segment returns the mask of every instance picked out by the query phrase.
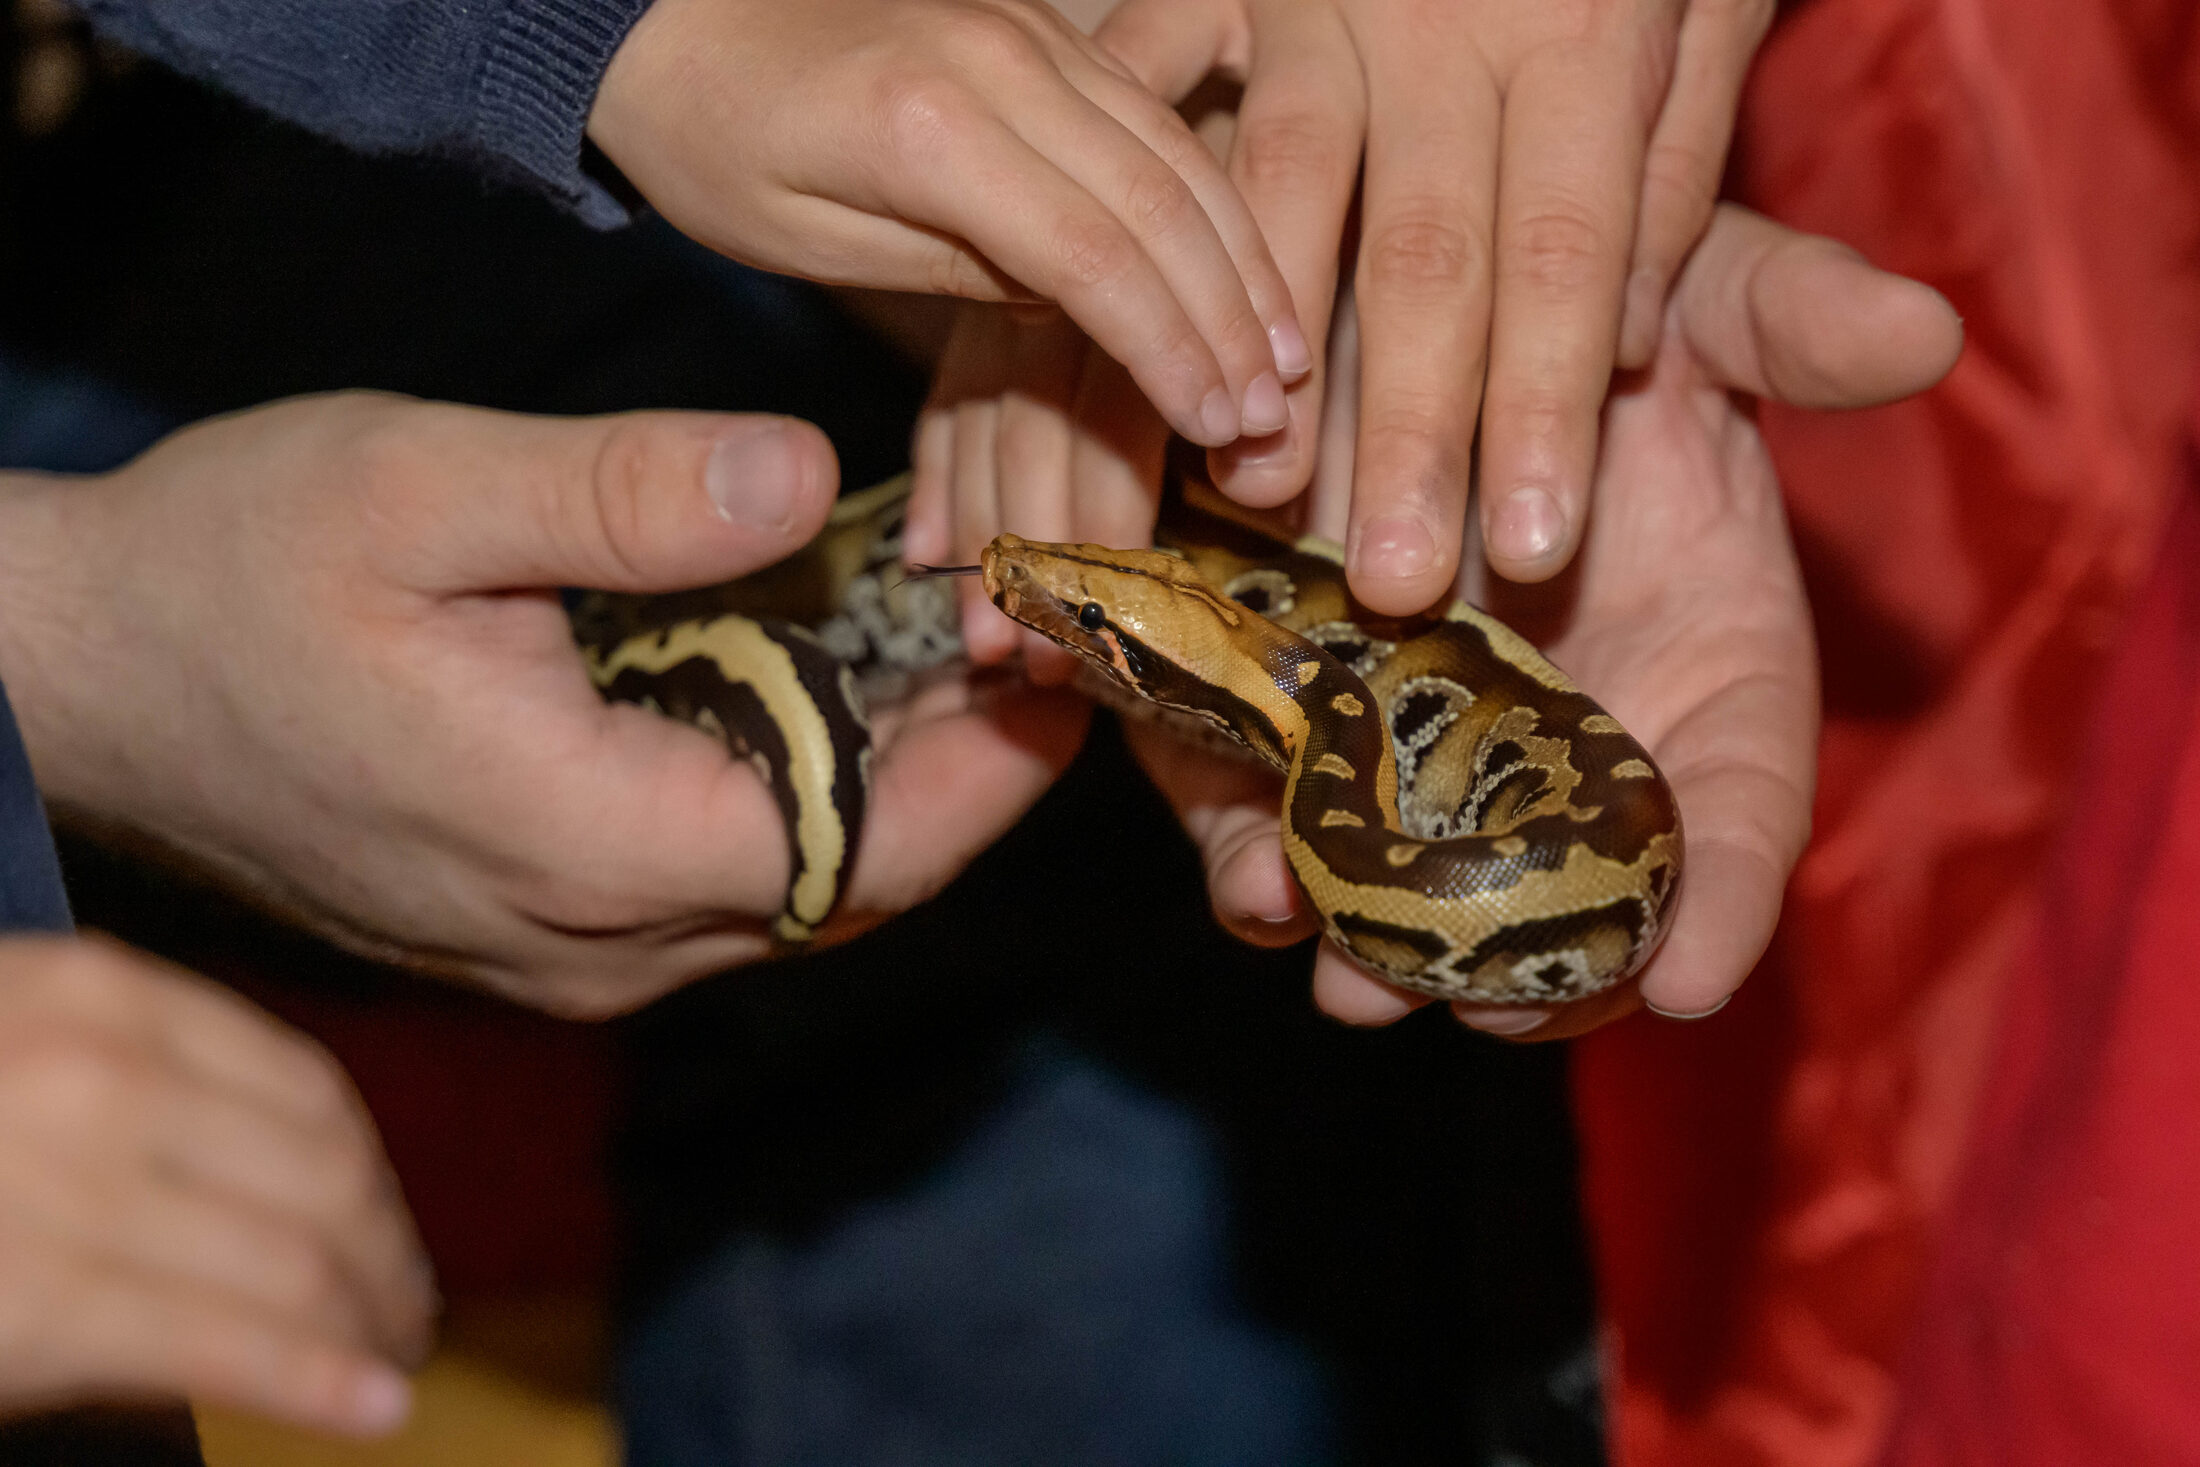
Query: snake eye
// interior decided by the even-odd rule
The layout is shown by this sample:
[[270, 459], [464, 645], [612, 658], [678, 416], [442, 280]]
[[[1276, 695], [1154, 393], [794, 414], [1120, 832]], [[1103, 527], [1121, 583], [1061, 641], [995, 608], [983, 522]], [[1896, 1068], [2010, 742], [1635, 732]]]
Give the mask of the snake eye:
[[1103, 608], [1098, 602], [1088, 601], [1081, 606], [1077, 614], [1077, 620], [1080, 627], [1089, 632], [1096, 632], [1102, 628], [1105, 623], [1105, 613]]

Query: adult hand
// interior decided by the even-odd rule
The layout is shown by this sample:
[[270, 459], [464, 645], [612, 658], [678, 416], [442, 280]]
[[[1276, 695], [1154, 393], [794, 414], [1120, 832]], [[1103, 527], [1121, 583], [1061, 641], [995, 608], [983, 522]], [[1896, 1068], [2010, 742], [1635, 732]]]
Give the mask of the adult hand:
[[[1865, 406], [1913, 394], [1940, 379], [1961, 349], [1960, 325], [1945, 301], [1926, 287], [1873, 269], [1838, 243], [1798, 234], [1725, 205], [1681, 277], [1653, 366], [1619, 386], [1606, 410], [1596, 510], [1575, 576], [1533, 588], [1492, 583], [1489, 607], [1544, 642], [1545, 650], [1649, 748], [1672, 783], [1685, 820], [1688, 865], [1673, 930], [1638, 982], [1565, 1009], [1462, 1010], [1462, 1019], [1493, 1032], [1555, 1039], [1583, 1031], [1645, 1002], [1676, 1018], [1715, 1011], [1745, 978], [1772, 935], [1787, 877], [1808, 835], [1818, 716], [1816, 664], [1808, 616], [1769, 458], [1734, 392], [1761, 394], [1813, 409]], [[1144, 762], [1203, 849], [1217, 918], [1241, 937], [1268, 946], [1298, 941], [1316, 929], [1280, 853], [1275, 781], [1262, 771], [1193, 764], [1181, 750], [1140, 747]], [[1325, 943], [1313, 976], [1316, 1003], [1347, 1023], [1387, 1023], [1428, 1000], [1383, 985]], [[1315, 511], [1332, 526], [1343, 512], [1333, 491]]]
[[347, 1078], [325, 1052], [224, 990], [119, 946], [86, 939], [0, 938], [0, 1411], [110, 1394], [182, 1394], [345, 1434], [383, 1434], [403, 1422], [411, 1401], [400, 1367], [417, 1365], [427, 1350], [437, 1305], [430, 1270], [374, 1130]]
[[1178, 432], [1209, 446], [1284, 426], [1284, 384], [1313, 365], [1285, 284], [1235, 186], [1172, 111], [1049, 6], [1029, 0], [655, 0], [612, 59], [590, 117], [589, 135], [673, 224], [722, 253], [774, 270], [834, 283], [967, 296], [1056, 300], [1130, 372]]
[[[1586, 523], [1599, 420], [1612, 367], [1650, 361], [1669, 281], [1711, 217], [1743, 74], [1774, 10], [1768, 0], [1124, 0], [1095, 35], [1151, 87], [1173, 101], [1214, 70], [1243, 81], [1244, 94], [1228, 164], [1284, 272], [1310, 340], [1325, 339], [1355, 184], [1361, 188], [1355, 291], [1363, 343], [1353, 498], [1345, 537], [1352, 588], [1370, 608], [1400, 614], [1424, 609], [1453, 584], [1479, 416], [1482, 536], [1491, 567], [1513, 580], [1542, 580], [1566, 566]], [[1215, 456], [1219, 486], [1246, 504], [1277, 504], [1306, 486], [1314, 466], [1324, 381], [1318, 372], [1293, 390], [1288, 430]]]
[[[790, 869], [780, 816], [758, 776], [708, 735], [632, 706], [606, 706], [587, 681], [554, 587], [663, 590], [725, 580], [784, 556], [811, 538], [829, 510], [836, 476], [830, 449], [813, 427], [778, 418], [662, 413], [561, 421], [350, 394], [289, 402], [190, 427], [104, 480], [0, 479], [0, 661], [43, 789], [59, 813], [177, 851], [263, 902], [370, 955], [468, 979], [553, 1012], [597, 1016], [635, 1006], [691, 978], [763, 955]], [[964, 682], [941, 685], [879, 725], [873, 799], [838, 934], [927, 898], [1026, 809], [1076, 750], [1085, 712], [1073, 698]]]

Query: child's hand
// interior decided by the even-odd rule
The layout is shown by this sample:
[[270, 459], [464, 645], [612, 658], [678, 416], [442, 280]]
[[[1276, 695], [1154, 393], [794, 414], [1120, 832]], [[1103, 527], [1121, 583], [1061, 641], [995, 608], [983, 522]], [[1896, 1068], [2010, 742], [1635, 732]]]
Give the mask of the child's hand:
[[0, 938], [0, 1411], [112, 1394], [151, 1393], [193, 1396], [344, 1434], [378, 1434], [398, 1427], [409, 1409], [409, 1390], [397, 1367], [417, 1364], [429, 1345], [436, 1300], [427, 1262], [371, 1123], [346, 1077], [326, 1053], [226, 991], [113, 944], [86, 940]]
[[[1275, 505], [1307, 486], [1319, 457], [1354, 466], [1347, 539], [1353, 588], [1377, 610], [1412, 611], [1450, 593], [1462, 544], [1472, 440], [1482, 427], [1482, 538], [1497, 571], [1537, 580], [1565, 565], [1585, 526], [1598, 416], [1613, 364], [1641, 367], [1655, 347], [1668, 283], [1709, 219], [1742, 77], [1770, 14], [1761, 0], [1668, 0], [1636, 5], [1474, 0], [1432, 9], [1394, 0], [1127, 0], [1096, 33], [1164, 96], [1181, 96], [1211, 70], [1245, 81], [1239, 113], [1202, 119], [1201, 134], [1228, 163], [1277, 250], [1309, 331], [1325, 341], [1343, 268], [1358, 288], [1360, 329], [1289, 392], [1290, 427], [1212, 455], [1218, 485], [1246, 504]], [[1151, 527], [1165, 425], [1141, 406], [1100, 351], [1076, 348], [1067, 323], [1035, 324], [998, 309], [969, 308], [949, 344], [918, 439], [909, 539], [912, 560], [964, 561], [1001, 529], [1032, 537], [1140, 544]], [[966, 638], [981, 661], [1007, 655], [1016, 633], [973, 593], [965, 607]], [[1034, 635], [1023, 644], [1043, 676], [1058, 657]], [[1368, 246], [1347, 213], [1357, 185]], [[1532, 480], [1533, 515], [1512, 494]]]
[[590, 120], [590, 136], [668, 220], [720, 252], [768, 268], [833, 283], [976, 297], [1055, 301], [1129, 372], [1178, 433], [1209, 447], [1284, 428], [1285, 386], [1313, 365], [1287, 289], [1235, 185], [1173, 112], [1045, 4], [1012, 0], [656, 0], [612, 59]]
[[[1360, 243], [1353, 271], [1363, 350], [1348, 557], [1353, 590], [1380, 612], [1415, 612], [1450, 593], [1458, 558], [1478, 425], [1483, 537], [1492, 568], [1514, 580], [1543, 580], [1568, 563], [1586, 525], [1600, 414], [1613, 364], [1640, 368], [1652, 359], [1669, 283], [1710, 220], [1743, 76], [1774, 10], [1769, 0], [1124, 0], [1095, 35], [1160, 95], [1175, 100], [1214, 70], [1245, 84], [1229, 165], [1289, 281], [1309, 340], [1325, 337], [1356, 187]], [[1312, 477], [1323, 382], [1316, 373], [1291, 393], [1291, 426], [1271, 440], [1237, 444], [1215, 464], [1221, 488], [1247, 504], [1275, 504], [1301, 491]]]

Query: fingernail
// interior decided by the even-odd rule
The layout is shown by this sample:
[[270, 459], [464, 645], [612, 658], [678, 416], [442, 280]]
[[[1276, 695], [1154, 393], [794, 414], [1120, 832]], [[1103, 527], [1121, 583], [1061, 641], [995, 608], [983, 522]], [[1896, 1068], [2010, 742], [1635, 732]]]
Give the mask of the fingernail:
[[1377, 578], [1406, 578], [1419, 575], [1429, 568], [1435, 556], [1435, 538], [1425, 522], [1414, 515], [1386, 515], [1372, 520], [1362, 529], [1353, 559], [1353, 565], [1361, 575]]
[[1733, 996], [1731, 992], [1709, 1008], [1694, 1012], [1686, 1012], [1674, 1011], [1662, 1008], [1645, 1000], [1645, 1007], [1651, 1012], [1665, 1019], [1680, 1022], [1693, 1022], [1711, 1017], [1727, 1006]]
[[1285, 320], [1269, 327], [1268, 334], [1276, 369], [1284, 379], [1294, 381], [1310, 372], [1313, 364], [1309, 346], [1301, 329], [1295, 320]]
[[1225, 448], [1226, 459], [1223, 467], [1228, 471], [1252, 468], [1264, 468], [1288, 463], [1294, 457], [1291, 436], [1286, 428], [1258, 438], [1240, 440]]
[[1546, 1024], [1552, 1015], [1546, 1010], [1523, 1010], [1463, 1009], [1455, 1006], [1455, 1012], [1461, 1021], [1469, 1026], [1494, 1035], [1512, 1037], [1530, 1032]]
[[1287, 425], [1289, 413], [1282, 385], [1275, 373], [1263, 372], [1246, 389], [1240, 426], [1245, 435], [1263, 436], [1277, 432]]
[[1490, 547], [1502, 558], [1523, 562], [1539, 561], [1553, 553], [1558, 547], [1564, 523], [1555, 499], [1545, 490], [1531, 486], [1513, 490], [1499, 505], [1491, 527]]
[[804, 466], [792, 451], [788, 433], [776, 422], [745, 423], [727, 432], [712, 448], [705, 469], [705, 486], [716, 512], [725, 521], [774, 532], [788, 530], [801, 495]]
[[1221, 446], [1239, 437], [1240, 413], [1225, 389], [1217, 387], [1204, 397], [1200, 410], [1200, 424], [1206, 446]]
[[351, 1419], [361, 1431], [378, 1434], [394, 1431], [406, 1421], [412, 1408], [412, 1390], [409, 1382], [401, 1375], [387, 1367], [377, 1366], [363, 1373], [356, 1382], [352, 1394]]

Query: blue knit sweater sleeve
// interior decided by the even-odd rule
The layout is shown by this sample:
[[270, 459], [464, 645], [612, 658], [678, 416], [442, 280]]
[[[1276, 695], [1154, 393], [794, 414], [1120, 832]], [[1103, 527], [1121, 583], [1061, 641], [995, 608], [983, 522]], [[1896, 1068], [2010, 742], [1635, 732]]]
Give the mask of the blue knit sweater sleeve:
[[74, 0], [98, 31], [127, 48], [223, 88], [289, 120], [363, 151], [437, 154], [542, 191], [599, 228], [625, 223], [627, 211], [581, 167], [584, 126], [606, 66], [649, 0]]

